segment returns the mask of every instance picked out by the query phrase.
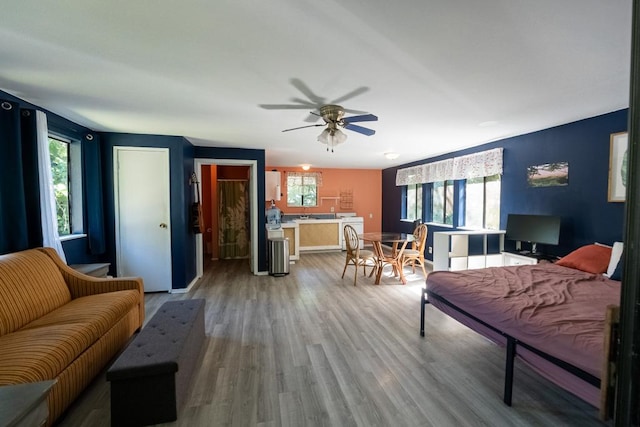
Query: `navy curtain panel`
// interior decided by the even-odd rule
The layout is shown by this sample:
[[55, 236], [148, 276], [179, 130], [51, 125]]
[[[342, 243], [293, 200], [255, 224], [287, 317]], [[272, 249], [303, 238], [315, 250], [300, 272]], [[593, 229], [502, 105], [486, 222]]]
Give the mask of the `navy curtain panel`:
[[[13, 252], [41, 246], [43, 241], [41, 219], [37, 140], [36, 110], [27, 105], [15, 100], [7, 101], [0, 99], [0, 254]], [[82, 151], [84, 213], [85, 221], [84, 228], [87, 235], [87, 253], [95, 255], [104, 254], [106, 250], [106, 241], [104, 223], [103, 190], [101, 162], [101, 148], [98, 134], [86, 130], [55, 115], [51, 115], [49, 125], [51, 129], [74, 140], [80, 140]]]
[[[23, 250], [41, 244], [41, 227], [38, 219], [34, 230], [32, 220], [36, 215], [31, 209], [36, 209], [39, 218], [39, 209], [38, 192], [34, 195], [27, 192], [27, 188], [31, 188], [34, 178], [27, 175], [33, 165], [32, 161], [33, 151], [28, 140], [25, 148], [22, 141], [23, 127], [27, 135], [30, 131], [35, 136], [35, 129], [29, 129], [29, 115], [25, 115], [24, 128], [21, 122], [21, 111], [18, 104], [7, 101], [0, 100], [0, 149], [3, 153], [0, 157], [0, 254], [8, 253]], [[37, 187], [37, 174], [34, 182]], [[35, 116], [32, 121], [35, 125]], [[25, 159], [27, 164], [25, 168]], [[33, 203], [35, 198], [35, 207]]]
[[84, 197], [86, 209], [86, 227], [88, 250], [90, 254], [97, 255], [105, 253], [106, 249], [104, 223], [103, 194], [100, 147], [100, 142], [98, 134], [92, 133], [85, 135], [82, 141], [83, 170], [84, 178]]
[[42, 246], [43, 241], [39, 182], [37, 128], [36, 115], [36, 110], [28, 109], [21, 109], [21, 128], [22, 160], [24, 187], [24, 193], [26, 208], [26, 219], [28, 235], [28, 247], [30, 248]]

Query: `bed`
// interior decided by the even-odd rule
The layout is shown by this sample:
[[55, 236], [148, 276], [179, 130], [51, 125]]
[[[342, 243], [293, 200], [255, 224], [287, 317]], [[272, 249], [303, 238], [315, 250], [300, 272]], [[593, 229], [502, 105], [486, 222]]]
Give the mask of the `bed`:
[[604, 410], [612, 396], [601, 394], [601, 381], [610, 389], [610, 344], [616, 340], [611, 335], [611, 326], [604, 326], [607, 321], [614, 324], [620, 297], [620, 282], [604, 275], [613, 261], [611, 247], [599, 245], [588, 245], [553, 263], [488, 268], [455, 272], [437, 271], [428, 276], [422, 296], [420, 334], [425, 335], [425, 306], [430, 304], [499, 345], [506, 347], [505, 385], [503, 400], [511, 406], [514, 361], [516, 357], [544, 377], [600, 409], [603, 419], [608, 416]]

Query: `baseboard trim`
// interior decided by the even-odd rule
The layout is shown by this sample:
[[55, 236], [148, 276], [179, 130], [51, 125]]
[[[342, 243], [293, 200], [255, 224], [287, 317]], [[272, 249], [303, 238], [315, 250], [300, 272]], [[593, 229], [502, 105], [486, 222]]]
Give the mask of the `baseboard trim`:
[[190, 292], [192, 288], [202, 276], [196, 276], [190, 283], [186, 288], [172, 289], [171, 288], [170, 293], [175, 293], [177, 294], [182, 293], [186, 293]]

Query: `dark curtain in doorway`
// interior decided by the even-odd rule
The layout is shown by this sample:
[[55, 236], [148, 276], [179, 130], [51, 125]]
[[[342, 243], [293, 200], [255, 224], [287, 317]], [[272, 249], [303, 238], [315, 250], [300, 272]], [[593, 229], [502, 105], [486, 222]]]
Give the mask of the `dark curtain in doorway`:
[[220, 259], [247, 258], [250, 256], [248, 218], [249, 213], [248, 194], [248, 181], [228, 181], [220, 180], [218, 183], [218, 197], [219, 237]]

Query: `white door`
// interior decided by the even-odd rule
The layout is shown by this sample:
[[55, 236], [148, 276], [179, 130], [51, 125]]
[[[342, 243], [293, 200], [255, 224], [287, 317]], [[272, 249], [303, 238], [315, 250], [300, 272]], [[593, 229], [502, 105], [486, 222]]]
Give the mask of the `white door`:
[[114, 160], [116, 228], [117, 273], [119, 277], [136, 276], [143, 278], [145, 292], [169, 291], [171, 287], [171, 241], [169, 159], [169, 150], [164, 148], [114, 147]]

